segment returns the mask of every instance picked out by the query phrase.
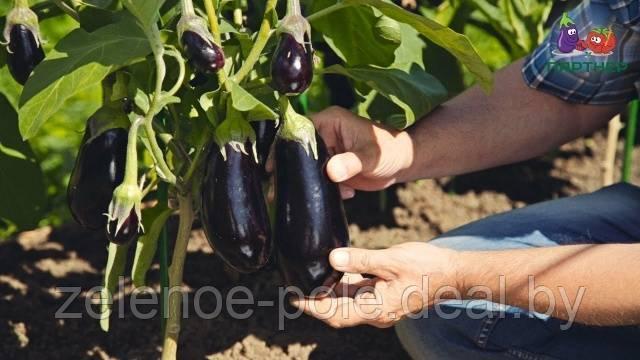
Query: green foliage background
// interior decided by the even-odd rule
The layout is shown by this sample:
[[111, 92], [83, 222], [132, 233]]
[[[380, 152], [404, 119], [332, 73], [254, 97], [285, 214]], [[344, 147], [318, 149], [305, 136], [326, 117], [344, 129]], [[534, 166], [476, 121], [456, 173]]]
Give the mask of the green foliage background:
[[[437, 3], [429, 1], [418, 1], [416, 12], [468, 36], [485, 62], [493, 69], [498, 69], [530, 52], [545, 36], [544, 24], [550, 13], [557, 14], [566, 4], [556, 2], [556, 10], [552, 1], [495, 0], [491, 1], [479, 0], [468, 1], [450, 0]], [[70, 216], [66, 207], [66, 186], [80, 142], [86, 119], [101, 106], [101, 87], [95, 86], [74, 96], [66, 102], [65, 106], [46, 122], [36, 136], [29, 140], [34, 153], [43, 171], [48, 201], [43, 211], [49, 215], [37, 225], [56, 225], [69, 220]], [[368, 36], [382, 36], [378, 41], [383, 46], [397, 46], [394, 67], [406, 70], [417, 63], [441, 81], [451, 96], [474, 84], [474, 77], [454, 57], [426, 39], [409, 26], [402, 23], [397, 29], [382, 22], [377, 24], [377, 35], [357, 27], [360, 21], [365, 24], [367, 17], [380, 17], [378, 10], [372, 9], [368, 12], [355, 12], [352, 8], [338, 11], [335, 16], [344, 18], [355, 27], [349, 30], [352, 38], [344, 38], [344, 44], [333, 44], [344, 51], [350, 51], [349, 44], [353, 42], [366, 41]], [[406, 103], [395, 103], [359, 83], [355, 83], [359, 104], [355, 110], [378, 120], [387, 117], [389, 108], [422, 107], [430, 108], [431, 104], [422, 104], [418, 101], [409, 99]], [[41, 29], [46, 53], [50, 53], [57, 42], [79, 25], [67, 16], [55, 16], [41, 21]], [[16, 109], [21, 87], [12, 79], [4, 62], [0, 58], [0, 90]], [[318, 76], [308, 93], [310, 111], [318, 111], [331, 104], [323, 79]], [[0, 239], [18, 228], [3, 223], [0, 218]], [[306, 0], [305, 4], [309, 9], [332, 0]], [[3, 1], [0, 5], [0, 17], [5, 16], [11, 5], [9, 1]], [[376, 58], [380, 66], [387, 66], [394, 58]], [[352, 65], [358, 65], [358, 54], [346, 54]], [[363, 80], [364, 72], [350, 74], [351, 81]], [[322, 33], [331, 34], [330, 24], [326, 25]], [[333, 72], [344, 74], [344, 69], [333, 68]], [[46, 1], [32, 1], [33, 6]], [[0, 57], [6, 56], [5, 50], [1, 49]], [[397, 47], [399, 38], [403, 46]], [[323, 24], [313, 24], [322, 29]], [[372, 59], [361, 59], [366, 63]]]

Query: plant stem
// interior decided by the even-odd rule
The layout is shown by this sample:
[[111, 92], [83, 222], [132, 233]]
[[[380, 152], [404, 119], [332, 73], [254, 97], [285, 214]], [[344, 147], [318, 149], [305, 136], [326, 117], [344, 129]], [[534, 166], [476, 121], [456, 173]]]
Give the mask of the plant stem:
[[[65, 13], [69, 16], [72, 17], [75, 21], [80, 22], [79, 13], [78, 15], [77, 11], [62, 0], [54, 0], [55, 5], [59, 8]], [[19, 1], [23, 1], [27, 4], [27, 0], [21, 0]]]
[[[162, 333], [164, 334], [166, 327], [167, 312], [166, 311], [168, 307], [166, 302], [167, 298], [167, 291], [169, 286], [168, 263], [167, 235], [166, 222], [159, 237], [159, 252], [160, 272], [161, 294], [161, 321]], [[168, 187], [166, 183], [161, 183], [158, 187], [158, 200], [162, 205], [167, 205], [168, 201]]]
[[200, 165], [200, 161], [203, 153], [204, 153], [206, 144], [208, 143], [211, 137], [211, 131], [203, 131], [203, 132], [198, 142], [196, 149], [196, 153], [190, 166], [187, 172], [184, 177], [183, 184], [186, 184], [185, 188], [190, 188], [190, 183], [196, 170], [197, 170]]
[[144, 120], [142, 117], [138, 117], [132, 124], [129, 130], [126, 156], [125, 173], [123, 183], [130, 184], [138, 184], [138, 169], [137, 146], [137, 138], [138, 130], [140, 126]]
[[192, 200], [190, 195], [178, 195], [179, 203], [179, 227], [171, 265], [169, 269], [169, 285], [168, 316], [164, 338], [164, 343], [162, 360], [176, 360], [178, 339], [180, 330], [182, 299], [182, 291], [178, 291], [172, 290], [182, 286], [183, 270], [187, 247], [193, 223], [194, 215]]
[[235, 6], [233, 14], [234, 23], [238, 26], [241, 27], [243, 26], [243, 14], [241, 4], [241, 0], [236, 0], [235, 2]]
[[174, 48], [170, 49], [172, 50], [166, 52], [166, 54], [175, 58], [178, 64], [179, 70], [179, 74], [175, 84], [168, 92], [168, 96], [172, 96], [176, 94], [182, 85], [184, 81], [186, 70], [186, 68], [184, 60], [178, 51]]
[[256, 40], [245, 61], [237, 73], [233, 76], [233, 80], [239, 84], [253, 69], [266, 45], [271, 34], [271, 27], [269, 19], [269, 15], [271, 11], [275, 11], [275, 7], [277, 3], [277, 0], [268, 0], [265, 9], [264, 15]]
[[355, 4], [350, 4], [338, 3], [333, 5], [332, 5], [314, 13], [306, 17], [308, 22], [312, 22], [330, 14], [341, 9], [352, 6]]
[[[28, 0], [15, 0], [14, 3], [14, 7], [17, 8], [29, 8]], [[56, 2], [58, 2], [57, 0]]]
[[302, 14], [299, 0], [287, 0], [287, 11], [286, 16], [295, 15], [300, 15]]
[[176, 184], [176, 177], [169, 168], [164, 158], [164, 154], [157, 142], [156, 135], [153, 126], [153, 117], [161, 110], [159, 101], [162, 95], [162, 86], [166, 73], [166, 65], [163, 58], [165, 50], [161, 40], [158, 27], [154, 24], [152, 28], [146, 32], [153, 52], [156, 65], [156, 79], [155, 90], [151, 100], [149, 111], [145, 116], [144, 126], [154, 159], [159, 169], [159, 174], [163, 180], [172, 184]]
[[637, 129], [638, 114], [639, 106], [639, 101], [636, 99], [630, 103], [628, 120], [626, 127], [626, 134], [624, 155], [622, 180], [625, 182], [630, 182], [632, 174], [633, 150], [635, 143], [635, 137]]
[[181, 0], [181, 12], [183, 16], [195, 16], [195, 12], [192, 0]]
[[[204, 0], [205, 7], [209, 21], [210, 25], [210, 29], [213, 36], [215, 43], [222, 47], [222, 41], [219, 26], [217, 14], [213, 0]], [[218, 71], [217, 74], [220, 85], [225, 86], [227, 78], [227, 75], [224, 68]]]

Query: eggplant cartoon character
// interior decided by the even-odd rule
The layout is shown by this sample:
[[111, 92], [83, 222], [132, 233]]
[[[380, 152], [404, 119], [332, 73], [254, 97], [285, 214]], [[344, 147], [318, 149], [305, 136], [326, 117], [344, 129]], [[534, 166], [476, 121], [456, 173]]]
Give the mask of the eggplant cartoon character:
[[573, 20], [569, 17], [567, 13], [565, 12], [562, 17], [560, 24], [560, 35], [557, 42], [558, 50], [564, 53], [571, 53], [575, 49], [577, 44], [579, 40], [577, 29], [575, 24]]

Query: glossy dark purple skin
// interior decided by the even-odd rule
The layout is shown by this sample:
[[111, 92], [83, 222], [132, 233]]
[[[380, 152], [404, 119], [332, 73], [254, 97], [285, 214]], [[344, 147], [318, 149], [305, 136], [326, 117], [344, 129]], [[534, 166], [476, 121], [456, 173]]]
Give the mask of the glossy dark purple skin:
[[130, 243], [138, 237], [139, 233], [139, 220], [136, 214], [134, 209], [132, 209], [129, 216], [125, 221], [120, 229], [120, 231], [116, 233], [117, 221], [110, 221], [107, 228], [107, 237], [110, 242], [120, 245], [124, 245]]
[[278, 129], [276, 126], [276, 122], [271, 120], [267, 120], [263, 121], [252, 121], [251, 123], [256, 135], [257, 149], [257, 153], [260, 166], [263, 173], [265, 176], [267, 173], [265, 167], [272, 146]]
[[108, 130], [92, 139], [91, 128], [88, 123], [85, 133], [67, 189], [67, 198], [70, 211], [76, 221], [84, 227], [90, 229], [97, 229], [104, 228], [107, 220], [106, 215], [115, 188], [121, 184], [124, 178], [128, 133], [125, 129], [119, 128]]
[[280, 38], [280, 41], [272, 59], [271, 67], [272, 87], [279, 92], [283, 94], [299, 94], [305, 91], [311, 83], [313, 78], [313, 55], [311, 50], [303, 45], [297, 42], [293, 36], [287, 33], [283, 33]]
[[314, 290], [320, 287], [332, 288], [341, 277], [342, 273], [334, 270], [329, 263], [329, 253], [336, 248], [349, 246], [348, 227], [338, 186], [329, 180], [325, 171], [328, 156], [325, 144], [320, 137], [316, 135], [318, 143], [318, 160], [307, 154], [302, 146], [297, 142], [277, 138], [275, 147], [276, 163], [276, 199], [277, 203], [275, 229], [276, 246], [278, 250], [278, 263], [288, 285], [298, 287], [305, 296], [310, 296]]
[[18, 83], [24, 85], [35, 67], [44, 59], [45, 55], [42, 47], [37, 45], [36, 39], [33, 33], [25, 26], [21, 24], [16, 24], [11, 28], [10, 35], [9, 51], [7, 55], [7, 63], [11, 74]]
[[208, 41], [195, 32], [189, 31], [185, 31], [182, 36], [182, 40], [183, 48], [190, 63], [195, 69], [204, 74], [212, 74], [224, 67], [225, 61], [225, 56], [222, 49], [214, 43]]
[[[261, 182], [260, 168], [251, 155], [247, 155], [236, 151], [227, 144], [226, 148], [227, 160], [225, 161], [217, 147], [213, 145], [207, 161], [204, 182], [202, 186], [202, 221], [206, 236], [214, 250], [227, 264], [239, 272], [246, 273], [255, 272], [267, 264], [273, 248], [270, 223]], [[251, 148], [248, 142], [247, 148]]]

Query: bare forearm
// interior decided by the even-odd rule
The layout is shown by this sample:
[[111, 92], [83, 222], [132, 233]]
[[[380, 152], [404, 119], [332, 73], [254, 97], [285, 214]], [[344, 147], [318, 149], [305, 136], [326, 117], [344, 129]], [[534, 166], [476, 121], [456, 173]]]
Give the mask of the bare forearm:
[[570, 104], [553, 96], [527, 87], [521, 76], [522, 61], [518, 61], [497, 73], [494, 91], [488, 96], [476, 86], [446, 103], [410, 130], [414, 149], [413, 164], [400, 178], [401, 181], [460, 174], [524, 160], [540, 155], [566, 142], [589, 133], [604, 125], [614, 114], [620, 111], [620, 106], [595, 106]]
[[460, 252], [460, 274], [465, 292], [470, 298], [485, 298], [486, 292], [480, 291], [482, 286], [491, 288], [491, 300], [551, 315], [558, 318], [594, 325], [623, 325], [640, 324], [640, 289], [632, 284], [639, 284], [640, 274], [640, 244], [612, 244], [608, 245], [579, 245], [532, 249], [489, 252]]

